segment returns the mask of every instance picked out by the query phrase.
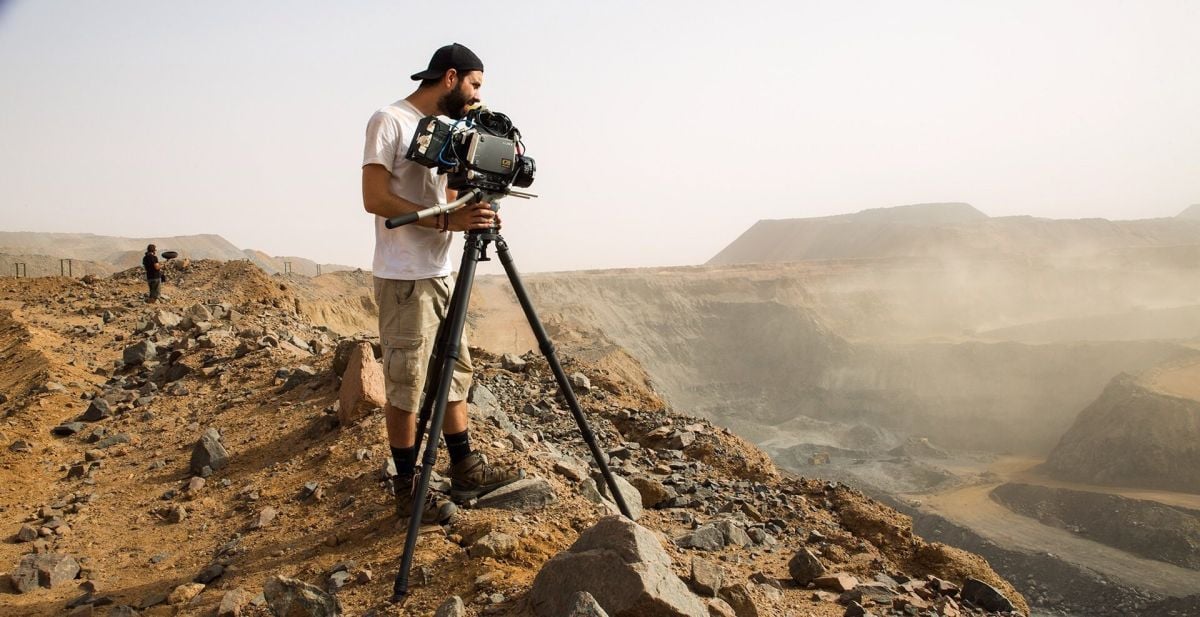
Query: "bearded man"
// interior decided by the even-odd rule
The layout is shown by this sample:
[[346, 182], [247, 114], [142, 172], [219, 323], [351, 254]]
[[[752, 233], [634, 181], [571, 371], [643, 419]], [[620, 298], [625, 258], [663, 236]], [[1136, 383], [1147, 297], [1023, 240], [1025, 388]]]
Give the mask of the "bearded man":
[[[418, 480], [415, 449], [416, 415], [438, 327], [445, 317], [453, 289], [449, 254], [452, 232], [491, 228], [497, 224], [496, 214], [486, 202], [389, 230], [384, 220], [455, 200], [445, 177], [404, 157], [421, 118], [435, 114], [461, 120], [470, 106], [478, 103], [483, 80], [483, 63], [468, 47], [455, 43], [436, 50], [425, 70], [410, 76], [421, 84], [408, 96], [375, 112], [368, 123], [362, 170], [363, 203], [367, 212], [375, 215], [374, 291], [379, 310], [379, 329], [383, 355], [387, 402], [385, 409], [388, 441], [398, 474], [394, 481], [397, 513], [402, 519], [411, 516], [412, 498]], [[465, 339], [455, 368], [443, 425], [444, 438], [450, 458], [451, 499], [462, 504], [523, 477], [523, 471], [506, 470], [491, 465], [471, 447], [468, 434], [467, 397], [473, 370]], [[420, 514], [424, 523], [447, 523], [457, 507], [431, 489]]]

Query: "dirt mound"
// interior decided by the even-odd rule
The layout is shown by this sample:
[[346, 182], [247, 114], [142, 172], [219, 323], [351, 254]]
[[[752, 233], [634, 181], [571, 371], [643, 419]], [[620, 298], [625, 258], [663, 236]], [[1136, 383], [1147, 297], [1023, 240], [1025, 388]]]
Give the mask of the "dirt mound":
[[[494, 462], [520, 466], [552, 488], [554, 502], [525, 512], [486, 508], [464, 509], [451, 527], [426, 529], [418, 543], [410, 602], [402, 609], [385, 605], [403, 541], [387, 490], [383, 420], [378, 411], [350, 427], [337, 425], [338, 378], [330, 368], [336, 340], [296, 310], [296, 291], [246, 262], [172, 263], [165, 303], [145, 306], [136, 270], [88, 285], [67, 279], [8, 280], [0, 288], [6, 311], [0, 318], [0, 352], [23, 361], [0, 363], [0, 386], [4, 386], [0, 505], [8, 526], [0, 550], [5, 614], [58, 615], [77, 597], [104, 615], [106, 603], [138, 607], [141, 615], [211, 615], [223, 598], [241, 588], [253, 599], [274, 574], [297, 578], [335, 593], [348, 614], [428, 615], [451, 594], [464, 597], [468, 615], [529, 615], [528, 588], [544, 564], [610, 509], [589, 496], [586, 450], [543, 361], [529, 354], [525, 370], [514, 370], [479, 348], [476, 380], [495, 400], [489, 404], [478, 388], [472, 414], [472, 442]], [[709, 422], [671, 411], [641, 380], [629, 382], [612, 369], [564, 355], [593, 428], [616, 472], [656, 495], [639, 521], [662, 539], [676, 574], [690, 582], [693, 559], [711, 560], [723, 574], [721, 593], [760, 614], [842, 615], [837, 594], [799, 587], [790, 580], [788, 561], [803, 547], [817, 554], [824, 566], [918, 602], [917, 590], [949, 607], [957, 592], [923, 576], [935, 576], [961, 586], [967, 575], [991, 583], [1024, 611], [1024, 601], [977, 557], [912, 537], [910, 520], [844, 486], [811, 479], [783, 478], [763, 453]], [[31, 553], [74, 557], [94, 594], [84, 595], [74, 580], [16, 595], [18, 563]], [[706, 552], [680, 539], [706, 526], [727, 529], [732, 540]], [[475, 546], [488, 533], [515, 537], [511, 552], [483, 556]], [[222, 444], [223, 454], [205, 449], [206, 470], [194, 476], [195, 449], [205, 434]], [[265, 607], [251, 603], [245, 614], [266, 615]]]
[[1190, 492], [1200, 492], [1200, 401], [1161, 393], [1142, 384], [1132, 375], [1122, 374], [1112, 380], [1100, 396], [1082, 412], [1051, 453], [1043, 467], [1049, 474], [1059, 479], [1097, 484], [1169, 489]]
[[996, 487], [991, 493], [991, 498], [1016, 513], [1034, 518], [1047, 525], [1067, 530], [1093, 540], [1145, 557], [1200, 570], [1200, 512], [1167, 506], [1151, 501], [1130, 499], [1114, 495], [1011, 483]]

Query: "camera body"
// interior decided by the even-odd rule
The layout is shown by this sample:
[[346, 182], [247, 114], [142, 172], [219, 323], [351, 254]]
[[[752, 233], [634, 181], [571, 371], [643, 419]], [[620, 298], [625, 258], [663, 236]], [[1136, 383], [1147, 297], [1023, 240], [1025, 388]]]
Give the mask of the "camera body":
[[421, 119], [405, 156], [410, 160], [448, 175], [448, 187], [455, 190], [478, 189], [493, 192], [506, 193], [514, 186], [525, 188], [532, 184], [536, 169], [534, 159], [524, 155], [519, 131], [504, 114], [488, 111], [485, 107], [471, 110], [463, 119], [451, 123], [439, 116], [428, 116]]

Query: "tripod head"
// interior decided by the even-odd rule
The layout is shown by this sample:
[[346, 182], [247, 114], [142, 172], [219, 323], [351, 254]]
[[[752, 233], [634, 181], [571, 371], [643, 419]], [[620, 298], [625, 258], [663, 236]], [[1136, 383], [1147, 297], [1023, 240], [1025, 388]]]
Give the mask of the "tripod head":
[[496, 202], [505, 197], [510, 196], [528, 199], [538, 197], [534, 194], [510, 190], [502, 192], [487, 191], [477, 188], [473, 188], [452, 202], [445, 204], [441, 204], [415, 212], [390, 218], [385, 221], [385, 227], [391, 229], [412, 223], [425, 218], [455, 211], [469, 204], [483, 201]]

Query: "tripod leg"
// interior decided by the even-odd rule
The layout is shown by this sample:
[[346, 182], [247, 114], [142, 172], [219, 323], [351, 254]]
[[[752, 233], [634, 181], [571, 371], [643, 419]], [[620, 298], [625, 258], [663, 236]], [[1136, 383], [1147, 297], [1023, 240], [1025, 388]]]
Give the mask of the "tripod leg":
[[446, 331], [441, 346], [442, 355], [436, 390], [430, 398], [430, 391], [425, 393], [426, 401], [422, 406], [423, 410], [432, 398], [432, 411], [429, 419], [428, 440], [424, 453], [416, 491], [413, 496], [413, 501], [401, 566], [394, 581], [392, 603], [402, 603], [407, 595], [409, 574], [421, 523], [421, 516], [433, 468], [436, 463], [437, 453], [455, 365], [459, 357], [459, 345], [465, 326], [472, 286], [477, 262], [488, 240], [476, 233], [469, 233], [466, 240], [463, 259], [456, 282], [455, 289], [447, 309], [447, 315], [439, 329]]
[[589, 426], [566, 376], [556, 355], [554, 347], [538, 317], [520, 278], [505, 241], [502, 237], [497, 237], [496, 249], [515, 294], [538, 342], [540, 350], [546, 359], [565, 398], [582, 436], [588, 446], [621, 513], [626, 517], [632, 519], [630, 511], [600, 450], [595, 437]]

